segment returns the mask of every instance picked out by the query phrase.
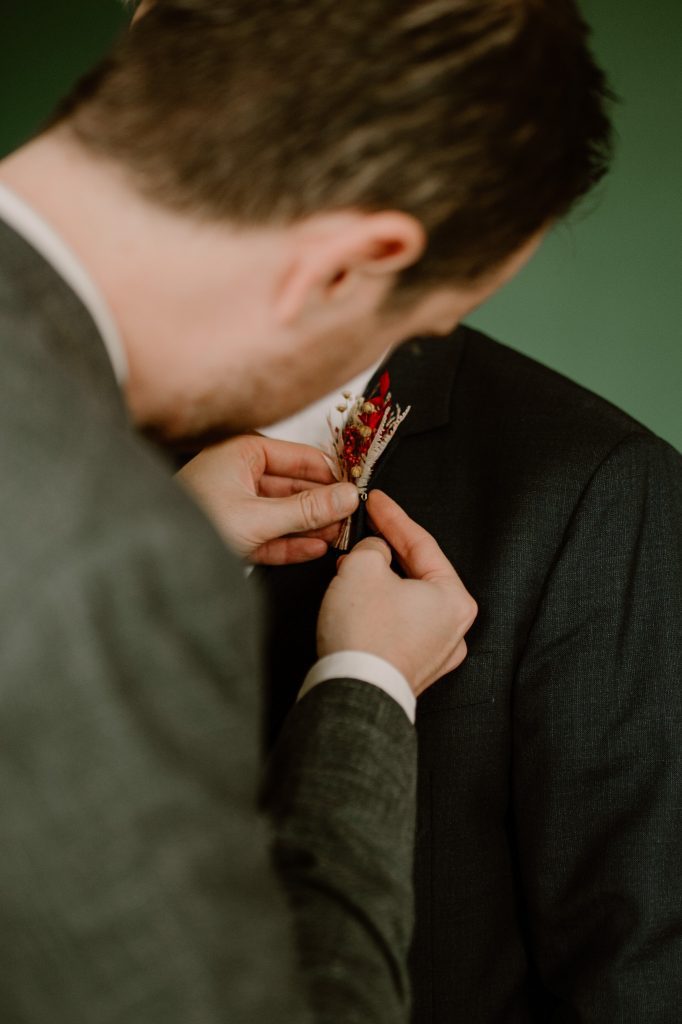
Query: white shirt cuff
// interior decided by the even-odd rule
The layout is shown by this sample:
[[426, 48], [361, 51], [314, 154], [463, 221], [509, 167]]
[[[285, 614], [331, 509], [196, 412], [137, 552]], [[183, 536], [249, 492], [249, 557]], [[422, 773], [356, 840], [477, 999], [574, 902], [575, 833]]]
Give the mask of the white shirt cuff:
[[351, 678], [374, 685], [383, 690], [402, 707], [411, 723], [415, 723], [416, 711], [416, 699], [406, 679], [398, 669], [386, 660], [370, 653], [358, 651], [342, 651], [325, 656], [316, 662], [306, 676], [297, 699], [298, 701], [315, 686], [330, 679]]

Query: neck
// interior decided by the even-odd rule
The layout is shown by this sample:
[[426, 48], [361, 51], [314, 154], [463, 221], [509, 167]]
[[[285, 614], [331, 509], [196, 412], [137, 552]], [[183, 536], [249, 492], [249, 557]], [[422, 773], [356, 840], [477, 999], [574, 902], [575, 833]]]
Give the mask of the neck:
[[[253, 284], [276, 257], [276, 247], [255, 236], [246, 241], [227, 225], [214, 225], [176, 214], [142, 197], [121, 168], [86, 151], [63, 126], [42, 135], [0, 163], [0, 180], [35, 210], [72, 250], [102, 295], [113, 316], [123, 344], [129, 369], [124, 392], [133, 420], [142, 426], [157, 419], [175, 403], [182, 403], [184, 380], [178, 378], [175, 347], [191, 345], [192, 334], [201, 328], [202, 315], [209, 316], [211, 292], [233, 292], [235, 311], [253, 291]], [[221, 339], [234, 350], [235, 361], [240, 358], [241, 335]], [[202, 296], [209, 296], [202, 306]]]

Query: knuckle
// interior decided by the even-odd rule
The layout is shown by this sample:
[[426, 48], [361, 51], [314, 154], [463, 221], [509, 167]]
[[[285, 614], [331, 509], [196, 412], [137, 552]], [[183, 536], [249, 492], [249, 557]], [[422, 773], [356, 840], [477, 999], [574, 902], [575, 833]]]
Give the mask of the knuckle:
[[472, 626], [478, 615], [478, 605], [474, 598], [458, 586], [454, 602], [456, 612], [456, 616], [465, 632]]
[[468, 654], [468, 647], [465, 640], [463, 638], [456, 648], [453, 660], [453, 668], [459, 668], [467, 658]]
[[303, 530], [312, 530], [316, 529], [322, 525], [324, 521], [321, 512], [318, 496], [310, 489], [300, 492], [298, 497], [301, 515], [302, 526]]
[[469, 628], [477, 618], [479, 609], [477, 603], [474, 598], [468, 595], [466, 615], [468, 626]]

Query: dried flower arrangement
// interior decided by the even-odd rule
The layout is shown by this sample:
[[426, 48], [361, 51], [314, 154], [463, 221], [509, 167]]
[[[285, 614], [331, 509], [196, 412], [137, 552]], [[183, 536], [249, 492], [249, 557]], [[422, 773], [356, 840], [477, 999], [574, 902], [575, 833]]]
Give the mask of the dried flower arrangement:
[[[366, 500], [369, 481], [375, 465], [410, 410], [409, 405], [404, 411], [392, 403], [389, 374], [385, 371], [379, 379], [376, 389], [369, 397], [359, 396], [354, 399], [350, 392], [343, 392], [343, 402], [336, 407], [337, 412], [346, 416], [343, 425], [334, 425], [331, 414], [328, 419], [332, 439], [330, 453], [338, 479], [354, 482], [359, 490], [361, 500]], [[341, 550], [347, 550], [350, 542], [352, 516], [344, 522], [335, 546]]]

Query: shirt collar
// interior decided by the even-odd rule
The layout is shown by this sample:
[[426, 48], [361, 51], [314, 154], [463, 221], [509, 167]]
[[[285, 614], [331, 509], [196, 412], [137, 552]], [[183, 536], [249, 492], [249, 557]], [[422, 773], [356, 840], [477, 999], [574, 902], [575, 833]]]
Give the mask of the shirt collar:
[[327, 418], [340, 403], [344, 392], [350, 392], [354, 398], [366, 392], [366, 387], [381, 362], [377, 362], [337, 390], [325, 396], [291, 417], [259, 430], [264, 435], [273, 438], [307, 444], [324, 450], [328, 448], [332, 440]]
[[0, 216], [9, 226], [26, 240], [54, 269], [80, 300], [91, 316], [101, 336], [120, 386], [124, 384], [128, 374], [127, 359], [118, 329], [102, 294], [73, 252], [60, 237], [33, 209], [11, 190], [0, 182]]

